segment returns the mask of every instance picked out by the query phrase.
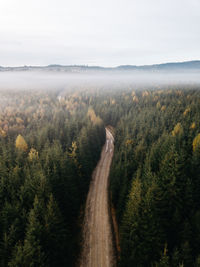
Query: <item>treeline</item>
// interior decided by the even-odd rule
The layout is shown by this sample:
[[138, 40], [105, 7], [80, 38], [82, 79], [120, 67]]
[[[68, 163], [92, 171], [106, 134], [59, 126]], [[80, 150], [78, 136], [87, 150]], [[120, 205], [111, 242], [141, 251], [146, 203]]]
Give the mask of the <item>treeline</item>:
[[[110, 186], [113, 203], [116, 209], [120, 235], [121, 252], [119, 266], [200, 266], [200, 163], [200, 93], [199, 88], [184, 89], [169, 87], [164, 90], [159, 89], [155, 90], [139, 91], [128, 90], [117, 94], [113, 94], [109, 101], [101, 105], [96, 103], [97, 112], [111, 124], [115, 125], [115, 150], [110, 177]], [[112, 108], [112, 113], [106, 111]]]
[[79, 250], [81, 222], [82, 218], [80, 214], [81, 207], [83, 208], [92, 172], [99, 158], [100, 152], [105, 140], [105, 130], [101, 119], [97, 116], [92, 108], [88, 108], [88, 97], [75, 94], [66, 94], [61, 97], [57, 91], [41, 92], [31, 91], [1, 91], [0, 121], [0, 266], [26, 267], [31, 266], [35, 267], [62, 266], [74, 266]]

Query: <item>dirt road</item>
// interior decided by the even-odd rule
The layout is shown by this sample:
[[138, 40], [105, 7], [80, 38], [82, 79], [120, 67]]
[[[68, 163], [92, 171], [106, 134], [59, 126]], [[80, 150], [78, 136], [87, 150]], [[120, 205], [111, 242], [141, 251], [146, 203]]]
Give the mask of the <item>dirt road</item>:
[[108, 180], [109, 172], [114, 150], [113, 137], [109, 130], [106, 128], [106, 142], [102, 150], [101, 154], [101, 158], [94, 172], [87, 199], [86, 206], [84, 223], [83, 238], [83, 247], [80, 265], [82, 267], [111, 267], [115, 266], [114, 252], [112, 234], [109, 215], [108, 208]]

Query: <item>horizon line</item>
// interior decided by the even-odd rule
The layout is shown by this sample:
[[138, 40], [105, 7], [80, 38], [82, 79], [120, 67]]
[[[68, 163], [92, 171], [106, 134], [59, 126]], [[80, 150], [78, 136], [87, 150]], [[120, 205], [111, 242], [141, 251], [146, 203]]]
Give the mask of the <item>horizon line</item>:
[[195, 62], [200, 62], [200, 59], [194, 59], [194, 60], [176, 61], [172, 61], [160, 63], [148, 64], [137, 65], [131, 64], [125, 64], [113, 66], [114, 67], [109, 66], [105, 67], [105, 66], [98, 65], [80, 64], [71, 64], [67, 65], [63, 64], [58, 64], [54, 63], [46, 65], [24, 65], [10, 66], [0, 65], [0, 68], [21, 68], [30, 67], [35, 68], [42, 67], [40, 68], [51, 67], [80, 67], [95, 68], [112, 69], [126, 66], [131, 67], [146, 67], [163, 65], [172, 64], [181, 64]]

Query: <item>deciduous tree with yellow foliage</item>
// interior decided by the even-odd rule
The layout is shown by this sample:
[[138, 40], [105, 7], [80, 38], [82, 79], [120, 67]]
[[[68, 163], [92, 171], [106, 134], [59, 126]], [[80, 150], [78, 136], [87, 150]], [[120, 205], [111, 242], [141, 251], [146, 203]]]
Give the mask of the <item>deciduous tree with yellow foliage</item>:
[[15, 145], [16, 143], [16, 148], [22, 151], [26, 152], [28, 150], [28, 146], [25, 140], [22, 135], [19, 134], [16, 139]]

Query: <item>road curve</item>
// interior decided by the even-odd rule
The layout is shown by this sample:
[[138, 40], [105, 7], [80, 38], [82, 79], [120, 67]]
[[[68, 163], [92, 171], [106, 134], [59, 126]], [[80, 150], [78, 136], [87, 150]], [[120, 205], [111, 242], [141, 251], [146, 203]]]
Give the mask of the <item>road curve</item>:
[[108, 201], [108, 180], [109, 172], [114, 150], [114, 145], [113, 143], [114, 139], [110, 131], [106, 127], [106, 142], [102, 150], [100, 159], [93, 174], [92, 180], [90, 186], [86, 204], [84, 223], [83, 230], [83, 245], [80, 263], [80, 267], [111, 267], [115, 266], [114, 250], [112, 234], [110, 221]]

